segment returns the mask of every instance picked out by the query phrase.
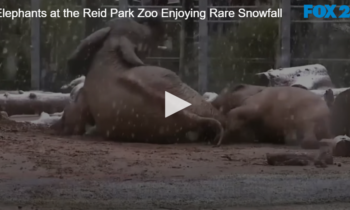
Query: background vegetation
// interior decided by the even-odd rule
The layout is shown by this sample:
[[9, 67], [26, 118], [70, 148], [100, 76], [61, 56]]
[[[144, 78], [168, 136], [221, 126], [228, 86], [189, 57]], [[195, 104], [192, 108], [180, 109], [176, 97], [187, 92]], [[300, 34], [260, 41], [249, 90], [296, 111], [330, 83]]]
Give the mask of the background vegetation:
[[[245, 19], [240, 23], [210, 23], [209, 91], [218, 91], [228, 82], [242, 82], [255, 83], [257, 78], [254, 74], [275, 67], [278, 61], [280, 45], [279, 29], [280, 19], [265, 18], [263, 19]], [[347, 86], [350, 81], [349, 67], [350, 23], [292, 23], [292, 54], [293, 60], [292, 65], [303, 65], [311, 63], [319, 63], [326, 66], [329, 71], [334, 82], [339, 86]], [[57, 90], [63, 84], [69, 80], [66, 73], [66, 58], [85, 36], [101, 26], [104, 20], [95, 20], [79, 18], [41, 18], [41, 46], [42, 74], [45, 90]], [[13, 20], [0, 17], [0, 89], [20, 89], [25, 90], [30, 88], [31, 31], [29, 18], [17, 18]], [[184, 24], [184, 31], [181, 31], [181, 22], [176, 22], [167, 23], [168, 32], [171, 36], [172, 50], [168, 52], [160, 51], [154, 52], [151, 57], [162, 57], [167, 59], [149, 59], [148, 63], [168, 68], [180, 74], [183, 80], [195, 88], [197, 84], [198, 24], [193, 22]], [[73, 10], [82, 10], [81, 0], [41, 0], [42, 9], [48, 10], [69, 8]], [[9, 10], [30, 9], [30, 0], [1, 0], [0, 8], [5, 8]], [[103, 4], [116, 5], [116, 1], [106, 0], [85, 1], [91, 4], [86, 6], [97, 8]], [[248, 4], [253, 5], [269, 1], [227, 1], [237, 5]], [[295, 8], [292, 12], [292, 20], [302, 20], [302, 10]], [[215, 3], [225, 5], [226, 1], [218, 1]], [[302, 1], [291, 1], [295, 4], [303, 4]], [[181, 39], [186, 39], [183, 49]], [[183, 5], [187, 7], [192, 5]]]

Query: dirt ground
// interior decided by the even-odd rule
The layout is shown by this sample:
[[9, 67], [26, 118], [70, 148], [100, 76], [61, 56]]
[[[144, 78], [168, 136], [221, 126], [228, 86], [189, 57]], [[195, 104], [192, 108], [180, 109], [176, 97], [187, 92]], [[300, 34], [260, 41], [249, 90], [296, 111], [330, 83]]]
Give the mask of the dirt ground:
[[268, 166], [265, 157], [266, 153], [286, 151], [300, 151], [299, 148], [286, 147], [273, 145], [224, 145], [218, 149], [204, 143], [164, 145], [133, 143], [110, 142], [100, 139], [77, 136], [73, 137], [54, 136], [48, 128], [22, 123], [11, 122], [0, 120], [0, 183], [12, 180], [49, 178], [87, 180], [99, 180], [112, 179], [118, 182], [130, 181], [143, 182], [174, 179], [189, 180], [203, 180], [226, 176], [243, 174], [290, 175], [296, 175], [305, 174], [309, 176], [316, 174], [342, 175], [349, 172], [350, 166], [350, 158], [335, 158], [334, 164], [326, 168], [317, 168], [313, 165], [307, 166]]
[[71, 137], [56, 136], [47, 128], [40, 127], [27, 124], [11, 123], [1, 120], [0, 125], [0, 164], [1, 168], [0, 173], [1, 179], [17, 179], [23, 177], [56, 177], [60, 178], [73, 177], [82, 179], [91, 178], [111, 178], [119, 180], [151, 180], [172, 178], [191, 179], [204, 179], [208, 177], [237, 174], [253, 174], [257, 173], [276, 174], [327, 173], [334, 174], [348, 172], [350, 168], [350, 158], [335, 158], [335, 164], [325, 169], [321, 169], [314, 166], [267, 166], [265, 154], [284, 151], [298, 151], [302, 149], [273, 145], [225, 145], [216, 149], [203, 143], [166, 145], [161, 145], [133, 143], [110, 142], [100, 139], [79, 136]]

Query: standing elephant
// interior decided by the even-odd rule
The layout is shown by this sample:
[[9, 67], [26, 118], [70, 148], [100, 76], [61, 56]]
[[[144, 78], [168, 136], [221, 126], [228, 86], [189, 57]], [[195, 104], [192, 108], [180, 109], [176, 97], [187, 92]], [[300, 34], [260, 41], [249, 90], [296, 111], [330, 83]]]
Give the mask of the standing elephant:
[[[87, 75], [83, 90], [86, 101], [99, 133], [107, 138], [155, 142], [167, 142], [167, 140], [176, 141], [183, 138], [189, 130], [202, 130], [210, 140], [221, 141], [223, 134], [223, 124], [225, 120], [224, 116], [209, 103], [205, 101], [201, 95], [185, 84], [181, 80], [174, 72], [164, 68], [144, 65], [140, 58], [144, 55], [144, 51], [138, 51], [136, 46], [146, 46], [140, 49], [154, 49], [162, 39], [162, 23], [160, 19], [151, 19], [132, 19], [112, 20], [107, 27], [92, 34], [84, 40], [73, 54], [69, 60], [70, 64], [81, 63], [82, 58], [88, 57], [89, 62], [84, 64], [87, 68], [78, 68], [80, 65], [69, 65], [69, 71], [75, 76], [82, 73]], [[165, 119], [165, 91], [175, 95], [189, 102], [191, 106]]]
[[[305, 89], [290, 87], [263, 87], [241, 84], [230, 88], [231, 92], [225, 94], [213, 101], [213, 105], [227, 114], [227, 132], [233, 132], [238, 131], [244, 128], [250, 128], [255, 132], [257, 137], [261, 140], [269, 139], [270, 143], [273, 139], [278, 140], [282, 138], [287, 143], [295, 143], [301, 140], [301, 147], [308, 149], [318, 148], [318, 140], [332, 137], [330, 130], [330, 111], [325, 101], [315, 94]], [[235, 104], [230, 104], [230, 101], [238, 102]]]

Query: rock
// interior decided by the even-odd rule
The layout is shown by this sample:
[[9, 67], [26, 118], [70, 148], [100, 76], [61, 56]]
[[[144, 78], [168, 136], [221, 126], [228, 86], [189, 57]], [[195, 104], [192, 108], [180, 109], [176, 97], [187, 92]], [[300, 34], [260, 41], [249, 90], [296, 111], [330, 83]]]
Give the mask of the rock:
[[312, 163], [317, 167], [327, 167], [327, 165], [332, 165], [333, 163], [333, 156], [331, 150], [327, 147], [321, 147], [319, 151], [316, 155], [309, 153], [286, 152], [282, 153], [276, 153], [272, 154], [268, 153], [266, 155], [268, 165], [279, 166], [302, 166], [311, 165]]
[[338, 136], [333, 139], [324, 139], [320, 141], [320, 144], [323, 146], [327, 146], [331, 148], [333, 156], [338, 157], [350, 157], [350, 139], [348, 136], [344, 135], [342, 136]]

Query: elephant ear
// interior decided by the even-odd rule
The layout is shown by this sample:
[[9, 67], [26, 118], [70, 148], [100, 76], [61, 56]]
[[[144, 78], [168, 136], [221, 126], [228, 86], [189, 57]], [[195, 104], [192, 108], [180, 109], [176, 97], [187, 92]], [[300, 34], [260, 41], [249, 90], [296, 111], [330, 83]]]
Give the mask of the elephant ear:
[[296, 84], [291, 86], [292, 87], [299, 88], [303, 89], [308, 90], [305, 86], [299, 84]]
[[119, 49], [119, 53], [120, 52], [123, 59], [128, 63], [133, 66], [140, 66], [144, 65], [143, 61], [137, 56], [136, 51], [136, 47], [137, 47], [130, 39], [125, 36], [121, 36], [123, 37], [120, 37], [118, 42], [114, 44], [113, 48], [115, 49]]
[[75, 50], [68, 59], [67, 64], [68, 69], [68, 73], [72, 76], [86, 75], [88, 73], [88, 69], [91, 63], [93, 57], [97, 51], [101, 48], [103, 43], [108, 36], [111, 30], [111, 28], [109, 27], [105, 27], [93, 33], [87, 37], [83, 40], [81, 42]]

